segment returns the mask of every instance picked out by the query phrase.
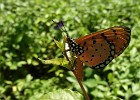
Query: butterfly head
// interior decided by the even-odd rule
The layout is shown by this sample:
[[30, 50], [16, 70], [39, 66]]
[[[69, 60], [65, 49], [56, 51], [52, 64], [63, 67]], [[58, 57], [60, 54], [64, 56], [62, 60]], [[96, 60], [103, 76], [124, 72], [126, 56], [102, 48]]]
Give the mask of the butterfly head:
[[53, 28], [58, 29], [59, 29], [67, 35], [67, 37], [69, 37], [68, 33], [66, 29], [62, 20], [58, 22], [55, 22], [53, 19], [52, 21], [57, 25]]

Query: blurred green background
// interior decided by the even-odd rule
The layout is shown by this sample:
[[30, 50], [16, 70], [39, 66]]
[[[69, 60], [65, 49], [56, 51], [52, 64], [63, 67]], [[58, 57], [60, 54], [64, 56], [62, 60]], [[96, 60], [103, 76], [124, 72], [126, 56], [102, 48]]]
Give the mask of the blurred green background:
[[84, 78], [83, 83], [85, 87], [87, 92], [92, 99], [97, 100], [140, 100], [140, 1], [130, 0], [0, 0], [0, 100], [35, 100], [45, 94], [49, 92], [54, 91], [60, 89], [70, 89], [75, 91], [79, 91], [82, 95], [82, 92], [75, 78], [72, 73], [65, 68], [61, 66], [51, 65], [46, 65], [40, 62], [37, 58], [46, 59], [50, 59], [54, 58], [63, 57], [61, 51], [56, 45], [51, 37], [54, 36], [57, 40], [61, 41], [65, 38], [60, 31], [54, 29], [54, 25], [51, 20], [59, 21], [60, 19], [63, 20], [71, 37], [76, 38], [83, 36], [91, 32], [95, 32], [99, 30], [115, 26], [126, 26], [132, 29], [131, 41], [129, 46], [122, 55], [115, 59], [103, 70], [93, 70], [88, 67], [84, 67]]

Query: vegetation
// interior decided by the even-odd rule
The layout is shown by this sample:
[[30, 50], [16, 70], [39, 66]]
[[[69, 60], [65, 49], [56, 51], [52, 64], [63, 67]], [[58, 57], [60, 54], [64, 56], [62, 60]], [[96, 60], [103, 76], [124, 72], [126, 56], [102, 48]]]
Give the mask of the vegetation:
[[[129, 46], [122, 55], [115, 59], [103, 70], [93, 70], [88, 67], [84, 67], [84, 76], [83, 83], [86, 90], [92, 100], [140, 100], [140, 33], [140, 6], [140, 1], [130, 0], [108, 0], [104, 1], [100, 0], [1, 0], [0, 3], [0, 100], [36, 100], [42, 97], [42, 100], [45, 100], [45, 95], [47, 100], [49, 100], [47, 95], [54, 93], [54, 98], [58, 93], [66, 95], [68, 93], [73, 95], [73, 98], [78, 97], [79, 100], [83, 100], [82, 99], [79, 93], [82, 94], [81, 90], [73, 74], [67, 69], [61, 66], [43, 64], [38, 58], [45, 59], [50, 59], [62, 57], [62, 53], [53, 40], [52, 37], [54, 37], [58, 40], [61, 41], [65, 38], [60, 31], [54, 29], [54, 25], [52, 19], [56, 21], [64, 20], [67, 30], [72, 38], [77, 38], [85, 35], [91, 32], [95, 32], [99, 30], [114, 26], [126, 26], [131, 28], [132, 32], [131, 41]], [[77, 91], [80, 93], [74, 92], [71, 91]]]

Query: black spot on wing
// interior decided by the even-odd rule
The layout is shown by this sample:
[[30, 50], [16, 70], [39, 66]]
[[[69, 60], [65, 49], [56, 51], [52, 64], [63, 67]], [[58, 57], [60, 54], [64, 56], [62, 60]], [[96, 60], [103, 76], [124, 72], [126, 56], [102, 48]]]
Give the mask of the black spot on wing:
[[87, 42], [85, 41], [83, 45], [85, 46]]
[[93, 44], [97, 43], [96, 42], [96, 39], [93, 39]]
[[107, 38], [104, 34], [105, 33], [101, 33], [101, 35], [104, 39], [108, 39]]
[[102, 47], [103, 45], [104, 44], [99, 45]]

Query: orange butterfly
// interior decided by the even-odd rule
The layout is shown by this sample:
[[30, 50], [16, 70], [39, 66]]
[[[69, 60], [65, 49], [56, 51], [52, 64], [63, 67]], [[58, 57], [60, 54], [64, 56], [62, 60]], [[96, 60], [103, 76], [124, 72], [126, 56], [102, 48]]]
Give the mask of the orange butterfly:
[[[67, 42], [71, 51], [76, 54], [77, 58], [84, 62], [89, 66], [94, 69], [95, 68], [103, 68], [107, 65], [115, 58], [121, 54], [126, 48], [129, 44], [130, 41], [131, 31], [128, 27], [120, 26], [112, 27], [98, 32], [92, 33], [88, 35], [84, 36], [74, 40], [69, 37], [67, 32], [62, 21], [58, 22], [55, 28], [58, 29], [60, 28], [61, 29], [65, 32], [66, 32], [67, 36]], [[64, 29], [61, 28], [64, 27]]]

